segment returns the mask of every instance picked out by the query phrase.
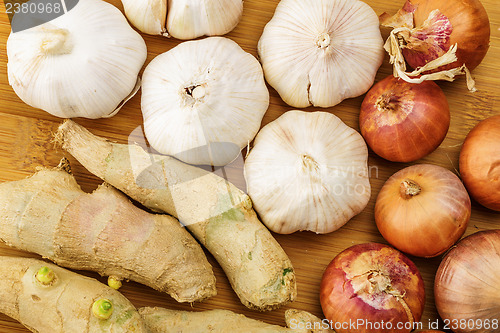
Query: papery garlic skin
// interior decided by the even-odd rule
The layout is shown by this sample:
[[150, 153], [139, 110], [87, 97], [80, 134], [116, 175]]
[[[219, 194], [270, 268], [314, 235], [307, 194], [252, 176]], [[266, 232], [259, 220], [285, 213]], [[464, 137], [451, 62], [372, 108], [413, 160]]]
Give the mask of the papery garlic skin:
[[273, 17], [266, 26], [258, 44], [258, 50], [267, 82], [275, 88], [286, 103], [292, 106], [301, 108], [312, 105], [320, 107], [332, 107], [347, 98], [356, 97], [366, 92], [372, 86], [377, 71], [382, 63], [384, 55], [383, 42], [380, 32], [378, 17], [370, 6], [359, 0], [282, 0], [278, 5]]
[[145, 43], [141, 36], [130, 27], [122, 13], [115, 6], [100, 0], [80, 0], [76, 6], [65, 14], [47, 23], [19, 32], [11, 33], [7, 41], [8, 71], [9, 84], [23, 101], [33, 107], [42, 109], [57, 117], [68, 118], [76, 117], [97, 118], [113, 116], [119, 109], [138, 89], [138, 73], [145, 61], [147, 53]]
[[277, 119], [264, 127], [255, 138], [254, 145], [245, 162], [244, 171], [248, 193], [253, 202], [255, 208], [265, 225], [274, 232], [285, 234], [306, 230], [318, 233], [327, 233], [337, 230], [366, 207], [371, 194], [367, 163], [368, 155], [367, 146], [359, 133], [346, 125], [337, 117], [332, 114], [324, 112], [306, 112], [294, 110], [287, 112]]
[[167, 29], [170, 35], [176, 38], [185, 40], [192, 39], [205, 35], [210, 36], [223, 35], [234, 29], [239, 22], [241, 18], [243, 10], [243, 0], [169, 0], [169, 9], [167, 19]]
[[148, 34], [170, 36], [185, 40], [194, 39], [201, 36], [212, 36], [223, 35], [229, 32], [235, 28], [241, 19], [243, 11], [243, 0], [168, 0], [168, 5], [166, 0], [122, 0], [126, 16], [135, 27], [141, 31]]
[[133, 26], [142, 32], [153, 35], [161, 35], [168, 36], [166, 28], [167, 6], [167, 0], [121, 0], [126, 16]]
[[187, 163], [219, 166], [227, 164], [236, 158], [242, 149], [254, 138], [260, 127], [261, 121], [269, 105], [269, 93], [264, 81], [262, 69], [258, 61], [250, 54], [244, 51], [232, 40], [222, 37], [211, 37], [200, 40], [185, 42], [153, 59], [146, 68], [143, 75], [141, 108], [143, 113], [145, 135], [152, 147], [160, 153], [171, 155]]

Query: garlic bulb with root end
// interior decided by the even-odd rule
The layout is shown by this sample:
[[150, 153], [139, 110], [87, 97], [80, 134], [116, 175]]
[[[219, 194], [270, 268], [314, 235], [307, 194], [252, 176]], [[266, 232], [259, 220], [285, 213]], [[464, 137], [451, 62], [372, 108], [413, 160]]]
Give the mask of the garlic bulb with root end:
[[210, 36], [223, 35], [234, 29], [241, 19], [243, 11], [243, 0], [169, 0], [169, 9], [167, 19], [167, 29], [170, 35], [179, 39], [193, 39], [205, 35]]
[[140, 86], [138, 74], [146, 59], [147, 52], [145, 43], [141, 36], [130, 27], [122, 13], [115, 6], [100, 0], [80, 0], [76, 6], [65, 14], [47, 23], [19, 32], [11, 33], [7, 41], [8, 71], [9, 83], [20, 98], [27, 104], [44, 110], [55, 116], [66, 118], [78, 117], [93, 118], [109, 117], [115, 114], [125, 102], [135, 94]]
[[272, 19], [265, 27], [258, 44], [258, 50], [267, 82], [277, 90], [283, 100], [291, 106], [300, 108], [312, 105], [322, 107], [332, 107], [347, 98], [356, 97], [364, 93], [372, 86], [377, 71], [382, 63], [384, 55], [383, 44], [377, 16], [371, 7], [359, 0], [282, 0], [278, 5]]
[[170, 36], [184, 40], [193, 39], [204, 35], [209, 36], [223, 35], [234, 29], [241, 19], [243, 11], [243, 0], [168, 0], [168, 5], [166, 0], [122, 0], [126, 16], [135, 27], [141, 31], [148, 34]]
[[275, 232], [285, 234], [306, 230], [318, 233], [327, 233], [338, 229], [354, 216], [361, 212], [368, 203], [371, 193], [367, 164], [368, 154], [367, 146], [360, 134], [343, 123], [338, 117], [326, 112], [306, 112], [293, 110], [289, 111], [263, 128], [256, 137], [254, 145], [245, 162], [244, 173], [247, 184], [247, 190], [256, 210], [267, 227]]
[[145, 135], [152, 147], [160, 153], [171, 155], [187, 163], [221, 166], [233, 161], [243, 148], [254, 138], [260, 127], [261, 121], [269, 105], [269, 93], [265, 84], [261, 66], [253, 56], [242, 50], [234, 41], [223, 37], [211, 37], [200, 40], [185, 42], [153, 59], [144, 72], [143, 78], [141, 107], [143, 111]]
[[161, 35], [168, 36], [166, 29], [167, 5], [167, 0], [121, 0], [124, 10], [126, 16], [132, 25], [142, 32], [153, 35]]

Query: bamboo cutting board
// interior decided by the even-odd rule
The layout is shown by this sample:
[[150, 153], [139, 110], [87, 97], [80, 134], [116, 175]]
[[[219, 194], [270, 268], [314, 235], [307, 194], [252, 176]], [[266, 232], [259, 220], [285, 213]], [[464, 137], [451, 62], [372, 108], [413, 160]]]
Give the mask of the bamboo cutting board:
[[[340, 252], [351, 245], [367, 242], [377, 242], [386, 243], [377, 230], [373, 212], [376, 195], [387, 178], [395, 172], [411, 164], [387, 162], [370, 152], [369, 162], [372, 197], [366, 209], [336, 232], [325, 235], [302, 232], [289, 235], [275, 235], [293, 262], [297, 277], [298, 297], [296, 301], [281, 309], [270, 312], [261, 313], [248, 310], [240, 303], [219, 266], [209, 254], [208, 257], [214, 268], [217, 280], [218, 295], [202, 303], [190, 304], [179, 304], [168, 296], [133, 282], [125, 283], [120, 291], [137, 306], [160, 306], [173, 309], [198, 310], [224, 308], [270, 323], [284, 325], [284, 311], [289, 308], [304, 309], [322, 317], [319, 299], [319, 285], [323, 271], [328, 263]], [[8, 84], [7, 71], [6, 41], [10, 31], [10, 26], [2, 3], [0, 12], [0, 181], [17, 180], [28, 176], [41, 166], [49, 167], [57, 165], [60, 158], [69, 155], [52, 143], [52, 135], [62, 120], [42, 111], [29, 107], [18, 98]], [[458, 157], [462, 142], [471, 128], [482, 119], [500, 113], [500, 7], [497, 0], [481, 0], [489, 15], [491, 27], [491, 44], [488, 54], [480, 66], [473, 71], [478, 90], [475, 94], [468, 92], [463, 77], [452, 83], [444, 82], [439, 83], [448, 99], [451, 113], [451, 125], [447, 137], [436, 151], [418, 162], [436, 164], [458, 173]], [[245, 50], [256, 56], [256, 45], [265, 25], [271, 18], [279, 0], [245, 0], [242, 22], [227, 36], [235, 41]], [[125, 144], [129, 134], [142, 124], [139, 92], [114, 118], [98, 120], [75, 119], [90, 130], [94, 133]], [[433, 279], [441, 258], [425, 259], [410, 257], [417, 265], [425, 281], [427, 300], [424, 315], [422, 319], [424, 329], [428, 329], [428, 322], [438, 319], [433, 296]], [[500, 214], [488, 210], [473, 202], [472, 217], [465, 236], [481, 230], [500, 228]], [[343, 102], [325, 110], [338, 116], [350, 126], [358, 130], [358, 115], [363, 96]], [[180, 40], [144, 35], [148, 48], [148, 58], [146, 64], [155, 56], [179, 44]], [[274, 89], [270, 88], [270, 106], [261, 125], [269, 123], [291, 108], [282, 101]], [[71, 157], [74, 176], [85, 191], [92, 191], [101, 181], [89, 173]], [[365, 0], [379, 16], [385, 11], [393, 15], [403, 4], [405, 0]], [[0, 315], [0, 332], [29, 332], [23, 326], [5, 315]], [[242, 172], [242, 158], [228, 167], [231, 180], [238, 186], [245, 187]], [[38, 256], [12, 249], [0, 243], [0, 255]], [[391, 70], [387, 56], [376, 77], [378, 81], [390, 74]], [[83, 274], [94, 277], [105, 283], [106, 279], [93, 273], [83, 272]], [[120, 0], [109, 0], [121, 10]], [[320, 109], [310, 107], [309, 111]]]

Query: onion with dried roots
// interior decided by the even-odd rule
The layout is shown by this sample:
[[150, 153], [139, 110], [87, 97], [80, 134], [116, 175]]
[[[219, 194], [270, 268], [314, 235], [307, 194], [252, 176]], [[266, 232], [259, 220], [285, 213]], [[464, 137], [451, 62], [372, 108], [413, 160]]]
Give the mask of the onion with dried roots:
[[256, 136], [254, 146], [245, 162], [244, 173], [247, 184], [247, 190], [256, 210], [266, 226], [275, 232], [286, 234], [302, 230], [307, 230], [319, 233], [327, 233], [338, 229], [354, 216], [361, 212], [368, 203], [371, 193], [367, 166], [368, 152], [365, 142], [359, 133], [342, 122], [338, 117], [326, 112], [306, 112], [293, 110], [287, 112], [276, 120], [266, 125]]
[[471, 203], [468, 193], [459, 178], [450, 171], [442, 167], [428, 164], [418, 164], [406, 168], [396, 173], [388, 179], [378, 194], [375, 206], [375, 220], [378, 228], [383, 237], [391, 244], [400, 250], [409, 254], [422, 257], [433, 257], [443, 253], [453, 245], [464, 233], [471, 215]]
[[398, 251], [386, 245], [374, 243], [367, 243], [353, 246], [345, 250], [335, 257], [326, 269], [323, 275], [320, 288], [320, 300], [323, 312], [326, 318], [333, 322], [333, 327], [337, 333], [400, 333], [412, 331], [421, 318], [425, 302], [425, 293], [423, 280], [416, 266], [408, 258]]
[[[489, 47], [490, 29], [488, 15], [479, 0], [408, 0], [401, 10], [392, 17], [384, 13], [380, 17], [382, 25], [394, 28], [385, 45], [386, 49], [391, 57], [391, 61], [394, 65], [394, 75], [400, 77], [409, 82], [421, 82], [426, 79], [433, 80], [445, 80], [452, 81], [455, 75], [468, 73], [479, 65], [485, 56]], [[469, 89], [474, 90], [474, 82], [468, 74], [468, 83]], [[411, 73], [406, 72], [406, 63], [416, 70]]]
[[406, 82], [393, 76], [389, 76], [379, 82], [371, 88], [365, 97], [362, 104], [359, 119], [361, 132], [371, 149], [378, 155], [388, 160], [398, 162], [405, 162], [414, 161], [427, 155], [436, 149], [445, 138], [450, 124], [450, 112], [446, 97], [437, 84], [431, 81], [426, 81], [419, 84], [414, 84]]
[[446, 324], [456, 333], [500, 333], [500, 230], [479, 231], [461, 240], [446, 256], [441, 263], [437, 271], [434, 287], [435, 302], [438, 312]]
[[466, 138], [461, 150], [459, 164], [461, 177], [467, 189], [473, 198], [482, 205], [488, 208], [496, 211], [500, 211], [500, 115], [496, 115], [482, 121], [472, 129]]
[[300, 108], [312, 105], [322, 107], [334, 106], [347, 98], [356, 97], [366, 92], [372, 85], [377, 71], [383, 60], [383, 43], [376, 14], [370, 6], [359, 0], [282, 0], [278, 5], [273, 17], [265, 27], [258, 44], [258, 50], [267, 82], [275, 88], [286, 104]]

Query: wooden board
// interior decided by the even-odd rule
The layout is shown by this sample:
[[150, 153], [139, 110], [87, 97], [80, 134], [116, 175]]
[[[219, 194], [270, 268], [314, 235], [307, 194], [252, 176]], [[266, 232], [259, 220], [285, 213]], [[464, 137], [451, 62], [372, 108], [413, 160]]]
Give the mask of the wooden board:
[[[197, 310], [224, 308], [275, 324], [284, 324], [284, 310], [291, 307], [307, 310], [322, 317], [318, 296], [320, 280], [326, 265], [342, 250], [352, 245], [367, 242], [385, 242], [377, 230], [374, 220], [373, 211], [376, 196], [385, 180], [396, 171], [411, 164], [390, 163], [370, 153], [369, 164], [371, 171], [372, 198], [365, 210], [336, 232], [324, 236], [307, 232], [275, 236], [290, 256], [296, 270], [298, 285], [298, 298], [293, 304], [272, 312], [261, 313], [247, 310], [239, 301], [220, 268], [209, 254], [209, 260], [213, 264], [217, 279], [218, 296], [204, 302], [190, 305], [177, 303], [168, 296], [132, 282], [126, 283], [121, 290], [136, 306], [161, 306], [174, 309]], [[0, 181], [18, 180], [32, 174], [38, 166], [55, 166], [61, 157], [68, 155], [52, 143], [52, 134], [60, 123], [60, 119], [26, 105], [16, 95], [8, 84], [7, 71], [6, 41], [11, 29], [2, 3], [0, 12]], [[497, 0], [482, 0], [489, 15], [491, 26], [491, 47], [484, 61], [473, 73], [476, 79], [478, 92], [468, 93], [463, 77], [452, 83], [439, 83], [448, 98], [451, 111], [451, 127], [445, 140], [435, 152], [418, 162], [436, 164], [457, 172], [460, 147], [468, 131], [481, 119], [500, 113], [500, 9]], [[228, 36], [253, 55], [257, 55], [256, 48], [257, 42], [266, 23], [271, 19], [278, 0], [246, 0], [244, 4], [244, 15], [240, 24]], [[128, 135], [142, 123], [139, 92], [114, 118], [98, 120], [76, 119], [96, 134], [126, 144]], [[422, 321], [425, 329], [430, 321], [438, 318], [433, 299], [433, 279], [441, 257], [431, 259], [412, 258], [419, 268], [425, 280], [427, 299], [424, 315]], [[466, 235], [482, 230], [500, 228], [500, 215], [473, 203], [472, 217]], [[363, 96], [343, 102], [326, 110], [335, 114], [350, 126], [358, 130], [358, 115]], [[179, 44], [179, 40], [144, 35], [148, 48], [148, 62], [158, 54], [166, 51]], [[291, 108], [281, 100], [275, 90], [270, 87], [271, 103], [262, 125], [267, 124]], [[93, 189], [101, 182], [70, 157], [77, 180], [86, 192]], [[379, 14], [384, 12], [393, 13], [402, 6], [405, 0], [365, 0]], [[0, 315], [0, 332], [28, 332], [23, 326], [4, 315]], [[0, 255], [38, 256], [11, 249], [0, 243]], [[234, 181], [240, 186], [244, 186], [240, 162], [232, 166]], [[377, 81], [391, 74], [387, 56], [377, 75]], [[104, 278], [92, 273], [84, 273], [104, 282]], [[113, 4], [122, 9], [121, 3], [117, 0], [111, 0]], [[312, 111], [319, 108], [307, 108]]]

